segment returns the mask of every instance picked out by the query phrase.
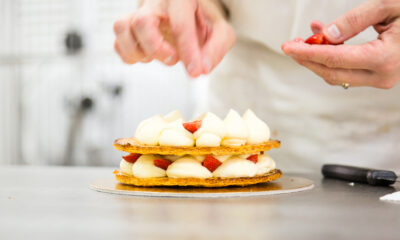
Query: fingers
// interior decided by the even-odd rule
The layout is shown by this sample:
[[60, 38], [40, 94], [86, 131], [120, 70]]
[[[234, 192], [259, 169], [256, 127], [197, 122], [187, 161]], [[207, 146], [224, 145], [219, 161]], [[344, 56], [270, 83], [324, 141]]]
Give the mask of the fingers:
[[321, 33], [323, 29], [324, 25], [321, 21], [315, 20], [313, 21], [312, 21], [310, 26], [312, 31], [314, 34]]
[[328, 84], [333, 85], [341, 85], [344, 83], [349, 83], [351, 87], [362, 86], [375, 86], [377, 81], [376, 76], [374, 73], [365, 70], [351, 69], [330, 68], [318, 63], [296, 59], [299, 64], [306, 67], [325, 80]]
[[215, 24], [212, 32], [204, 46], [202, 50], [203, 56], [202, 62], [203, 66], [203, 73], [208, 74], [223, 58], [226, 54], [233, 46], [236, 38], [234, 32], [232, 28], [229, 24], [224, 21], [220, 21], [219, 23]]
[[169, 11], [170, 23], [175, 40], [177, 45], [179, 57], [184, 64], [190, 76], [195, 77], [199, 76], [202, 72], [201, 54], [199, 45], [198, 41], [195, 18], [195, 14], [197, 6], [195, 1], [186, 0], [184, 1], [179, 1], [179, 4], [171, 4], [172, 7], [167, 10]]
[[376, 0], [371, 0], [373, 1], [368, 1], [361, 5], [351, 10], [338, 18], [333, 22], [323, 28], [324, 35], [328, 38], [329, 42], [336, 43], [340, 43], [356, 35], [371, 25], [375, 25], [385, 20], [388, 15], [383, 6], [382, 1]]
[[116, 37], [115, 43], [114, 44], [114, 48], [120, 56], [124, 62], [129, 64], [133, 64], [143, 59], [146, 56], [138, 46], [137, 42], [132, 33], [130, 27], [130, 21], [132, 17], [130, 15], [122, 18], [115, 22], [114, 26], [114, 30]]
[[158, 59], [168, 65], [171, 65], [176, 63], [178, 59], [177, 53], [173, 47], [165, 40], [159, 29], [160, 22], [160, 18], [154, 14], [150, 12], [142, 11], [135, 14], [132, 20], [132, 30], [140, 45], [144, 52], [147, 57]]
[[381, 41], [377, 40], [363, 45], [339, 45], [335, 46], [327, 45], [311, 45], [300, 42], [293, 41], [287, 42], [282, 45], [282, 49], [286, 55], [305, 61], [310, 61], [321, 64], [331, 68], [358, 69], [375, 69], [382, 61], [381, 52], [379, 49], [383, 49]]

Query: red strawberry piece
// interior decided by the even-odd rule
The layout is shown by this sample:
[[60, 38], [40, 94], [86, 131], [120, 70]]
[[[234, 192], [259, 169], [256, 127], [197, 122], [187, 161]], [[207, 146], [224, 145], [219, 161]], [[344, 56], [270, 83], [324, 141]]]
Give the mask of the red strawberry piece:
[[318, 34], [315, 34], [308, 38], [305, 42], [305, 43], [312, 44], [324, 44], [324, 41], [328, 41], [326, 40], [324, 35], [320, 33], [316, 33]]
[[183, 127], [188, 131], [192, 133], [196, 132], [201, 126], [202, 124], [202, 120], [195, 120], [197, 121], [183, 123]]
[[202, 164], [205, 167], [211, 172], [215, 171], [222, 163], [217, 159], [215, 158], [211, 155], [206, 155], [205, 159]]
[[167, 170], [168, 166], [172, 163], [170, 160], [164, 159], [156, 159], [155, 158], [154, 163], [155, 166], [165, 170]]
[[135, 163], [137, 160], [141, 155], [141, 154], [136, 153], [132, 153], [128, 155], [121, 157], [126, 161], [131, 163]]
[[343, 42], [335, 44], [328, 41], [324, 35], [320, 33], [317, 33], [308, 38], [305, 42], [306, 43], [311, 44], [315, 44], [322, 45], [320, 44], [327, 45], [339, 45], [345, 43]]
[[254, 155], [252, 155], [247, 158], [247, 160], [251, 161], [256, 164], [258, 161], [258, 155], [256, 154]]

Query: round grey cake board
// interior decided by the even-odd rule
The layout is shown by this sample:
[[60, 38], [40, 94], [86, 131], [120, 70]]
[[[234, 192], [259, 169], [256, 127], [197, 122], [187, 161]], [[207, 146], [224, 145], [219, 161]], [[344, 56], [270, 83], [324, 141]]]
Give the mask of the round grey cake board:
[[119, 183], [113, 179], [98, 180], [90, 184], [90, 188], [96, 191], [115, 194], [135, 196], [146, 197], [168, 197], [191, 198], [215, 198], [238, 197], [265, 196], [278, 194], [282, 194], [298, 192], [308, 190], [314, 187], [313, 181], [305, 178], [288, 175], [283, 175], [282, 177], [271, 182], [241, 187], [206, 188], [196, 187], [138, 187]]

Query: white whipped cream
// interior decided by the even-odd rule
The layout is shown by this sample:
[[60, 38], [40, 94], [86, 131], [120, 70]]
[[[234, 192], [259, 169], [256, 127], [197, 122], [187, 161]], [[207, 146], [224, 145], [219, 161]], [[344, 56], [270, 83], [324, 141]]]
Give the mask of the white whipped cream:
[[168, 123], [159, 115], [157, 115], [152, 117], [141, 122], [137, 128], [135, 136], [138, 141], [143, 144], [150, 145], [158, 145], [158, 141], [162, 131]]
[[262, 175], [274, 169], [275, 169], [276, 166], [274, 161], [269, 155], [265, 154], [258, 156], [258, 160], [256, 164], [257, 168], [257, 175]]
[[155, 166], [154, 164], [154, 160], [158, 158], [157, 157], [153, 155], [141, 155], [133, 165], [132, 168], [132, 173], [135, 177], [142, 178], [160, 177], [164, 177], [166, 176], [166, 172], [165, 170]]
[[182, 115], [179, 111], [175, 110], [176, 111], [173, 111], [167, 114], [163, 117], [165, 121], [170, 122], [177, 121], [175, 120], [182, 119], [183, 122], [184, 120], [184, 119]]
[[[244, 154], [240, 155], [229, 155], [213, 156], [221, 162], [223, 163], [212, 173], [206, 168], [201, 165], [205, 158], [205, 155], [187, 155], [183, 156], [167, 155], [163, 156], [157, 155], [143, 155], [133, 164], [121, 159], [120, 166], [121, 172], [138, 177], [162, 177], [166, 175], [177, 178], [181, 177], [185, 177], [208, 178], [213, 176], [216, 177], [252, 177], [258, 175], [262, 175], [276, 168], [276, 165], [273, 159], [267, 154], [258, 155], [258, 160], [256, 164], [246, 159], [251, 154]], [[158, 158], [164, 158], [173, 161], [166, 171], [158, 167], [154, 166], [154, 159]]]
[[193, 158], [199, 162], [202, 163], [204, 161], [205, 157], [205, 155], [188, 155]]
[[200, 135], [199, 138], [196, 139], [196, 146], [202, 146], [215, 147], [220, 146], [221, 142], [221, 138], [219, 136], [212, 133], [204, 133]]
[[200, 119], [202, 122], [201, 126], [194, 134], [194, 136], [196, 140], [196, 146], [206, 146], [213, 147], [220, 146], [222, 138], [224, 138], [226, 131], [224, 123], [219, 117], [214, 114], [210, 112], [205, 113]]
[[133, 164], [124, 160], [123, 158], [120, 163], [120, 168], [121, 172], [129, 175], [132, 175], [132, 168]]
[[247, 127], [248, 131], [247, 143], [250, 144], [258, 144], [269, 140], [270, 136], [270, 130], [266, 123], [257, 117], [254, 113], [254, 112], [249, 109], [243, 114], [243, 119]]
[[213, 172], [213, 176], [216, 177], [232, 178], [233, 177], [252, 177], [256, 175], [258, 169], [257, 168], [256, 164], [248, 160], [240, 158], [234, 157], [232, 157], [227, 160]]
[[212, 177], [212, 173], [206, 168], [202, 166], [200, 162], [193, 158], [188, 156], [185, 156], [174, 162], [169, 166], [166, 172], [167, 176], [173, 178], [184, 178], [188, 177], [201, 178], [208, 178]]
[[236, 155], [236, 157], [244, 159], [246, 159], [252, 155], [254, 154], [238, 154], [240, 155]]
[[248, 132], [246, 124], [240, 115], [235, 111], [231, 109], [224, 120], [225, 127], [227, 132], [225, 137], [222, 141], [222, 145], [227, 146], [240, 146], [246, 144], [246, 141], [248, 136]]
[[169, 160], [173, 162], [177, 160], [183, 156], [175, 155], [160, 155], [159, 154], [160, 158]]
[[213, 157], [217, 159], [221, 162], [223, 163], [224, 162], [232, 156], [233, 155], [218, 155], [220, 156], [213, 155]]
[[182, 119], [178, 119], [174, 121], [167, 124], [162, 131], [159, 137], [158, 141], [161, 146], [194, 146], [194, 139], [192, 134], [183, 127], [183, 121]]

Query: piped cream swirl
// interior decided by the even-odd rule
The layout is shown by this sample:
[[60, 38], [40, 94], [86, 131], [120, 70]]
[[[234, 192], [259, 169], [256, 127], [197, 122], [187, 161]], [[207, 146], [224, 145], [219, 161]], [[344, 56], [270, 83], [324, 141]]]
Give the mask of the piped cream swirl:
[[149, 154], [150, 155], [143, 155], [139, 157], [132, 167], [132, 172], [133, 176], [140, 178], [162, 177], [166, 177], [166, 172], [165, 170], [155, 166], [154, 164], [154, 160], [158, 158], [157, 157], [153, 155]]
[[259, 144], [269, 140], [270, 136], [270, 130], [266, 123], [257, 117], [254, 113], [254, 112], [249, 109], [243, 114], [243, 119], [247, 127], [248, 131], [247, 144]]
[[196, 146], [206, 146], [213, 147], [220, 146], [221, 142], [221, 141], [224, 137], [226, 133], [226, 131], [224, 123], [219, 117], [212, 113], [208, 112], [209, 113], [204, 114], [202, 118], [201, 117], [202, 123], [202, 124], [200, 128], [194, 133], [194, 136], [196, 140]]
[[248, 136], [247, 127], [244, 121], [240, 115], [235, 111], [231, 109], [224, 120], [225, 127], [226, 129], [226, 133], [225, 137], [222, 141], [221, 145], [226, 146], [241, 146], [246, 144], [247, 136]]
[[174, 121], [167, 124], [162, 131], [159, 137], [159, 144], [162, 146], [193, 146], [194, 144], [194, 139], [192, 134], [186, 130], [183, 126], [183, 121], [182, 119], [178, 119]]

